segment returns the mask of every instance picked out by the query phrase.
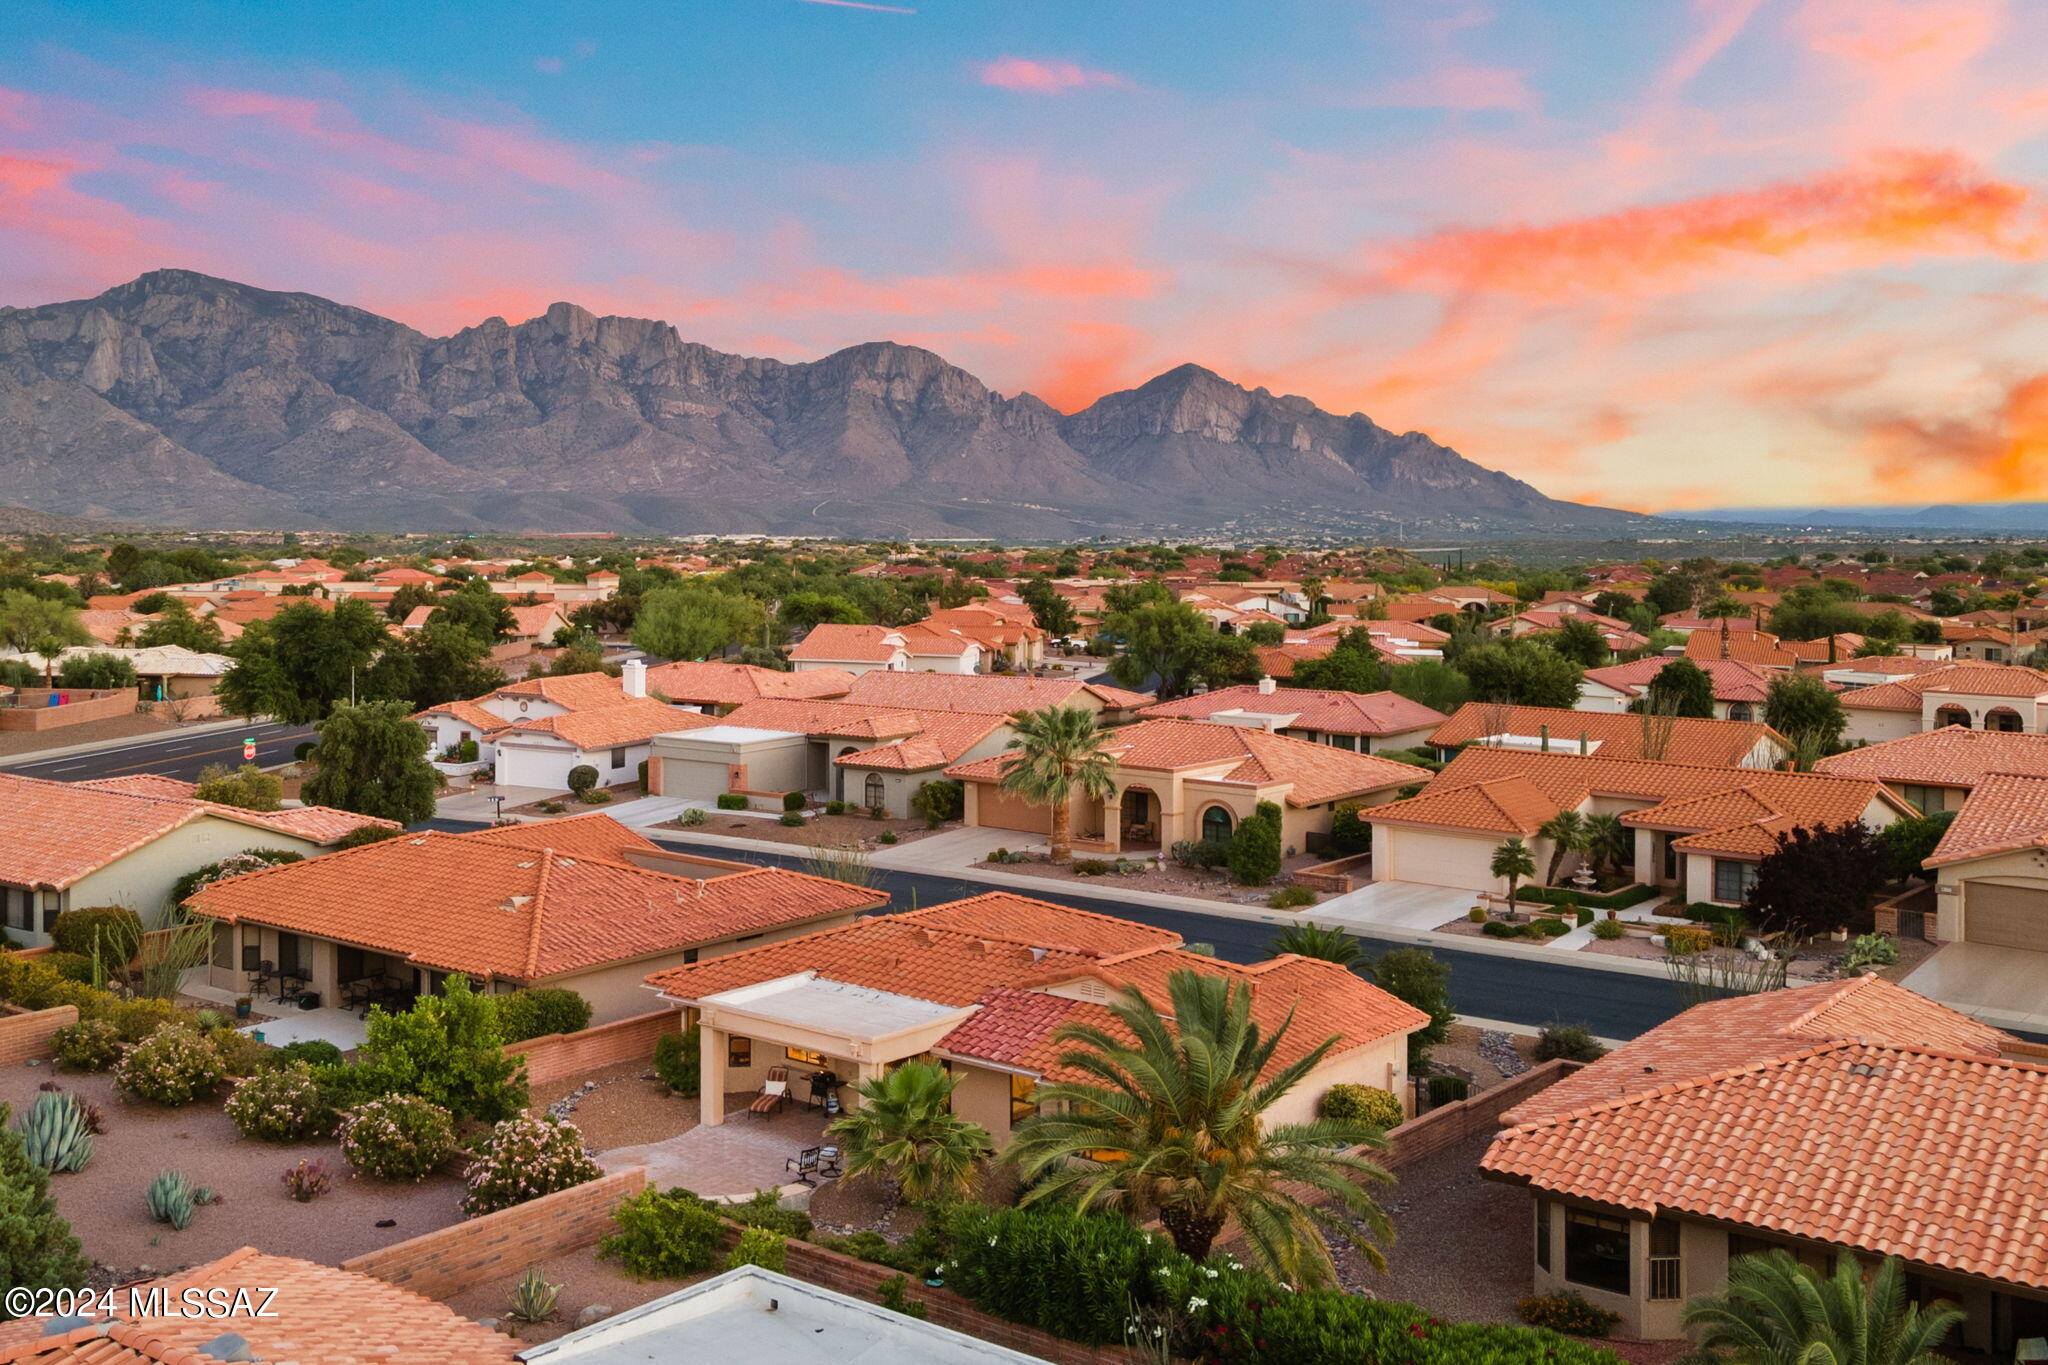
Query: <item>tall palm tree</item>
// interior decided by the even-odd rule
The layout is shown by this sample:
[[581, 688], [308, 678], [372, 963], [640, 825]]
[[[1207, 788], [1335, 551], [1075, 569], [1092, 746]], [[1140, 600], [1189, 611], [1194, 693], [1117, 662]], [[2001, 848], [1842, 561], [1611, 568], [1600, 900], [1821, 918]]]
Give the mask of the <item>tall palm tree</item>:
[[1555, 886], [1563, 859], [1568, 853], [1584, 851], [1586, 837], [1585, 820], [1576, 810], [1563, 809], [1543, 824], [1537, 832], [1538, 837], [1552, 841], [1552, 850], [1544, 880], [1546, 885]]
[[1866, 1284], [1854, 1254], [1842, 1250], [1831, 1275], [1801, 1264], [1783, 1250], [1739, 1257], [1731, 1262], [1725, 1292], [1693, 1300], [1683, 1308], [1683, 1324], [1696, 1331], [1697, 1351], [1690, 1361], [1734, 1361], [1741, 1365], [1929, 1365], [1939, 1359], [1934, 1350], [1966, 1315], [1947, 1300], [1922, 1306], [1906, 1302], [1904, 1267], [1897, 1258], [1886, 1258]]
[[971, 1191], [977, 1171], [993, 1144], [986, 1128], [950, 1113], [950, 1098], [958, 1079], [931, 1062], [909, 1062], [882, 1076], [860, 1083], [860, 1106], [834, 1120], [826, 1131], [841, 1138], [845, 1149], [845, 1172], [848, 1177], [879, 1171], [894, 1179], [906, 1199], [916, 1202], [947, 1194], [964, 1195]]
[[1006, 1155], [1034, 1184], [1023, 1203], [1063, 1196], [1086, 1208], [1108, 1208], [1138, 1219], [1155, 1212], [1180, 1252], [1204, 1259], [1227, 1223], [1235, 1222], [1255, 1261], [1293, 1284], [1325, 1284], [1334, 1274], [1326, 1239], [1342, 1238], [1380, 1269], [1385, 1259], [1346, 1214], [1384, 1240], [1392, 1237], [1391, 1223], [1364, 1186], [1392, 1181], [1387, 1170], [1347, 1149], [1386, 1146], [1383, 1132], [1369, 1124], [1333, 1119], [1267, 1125], [1262, 1115], [1318, 1066], [1338, 1039], [1330, 1037], [1285, 1066], [1274, 1062], [1293, 1015], [1268, 1035], [1251, 1018], [1251, 991], [1223, 976], [1179, 970], [1168, 977], [1168, 1016], [1134, 991], [1108, 1007], [1118, 1023], [1115, 1032], [1083, 1024], [1063, 1024], [1054, 1038], [1075, 1045], [1060, 1055], [1061, 1065], [1088, 1078], [1040, 1085], [1036, 1094], [1046, 1111], [1020, 1125]]
[[1265, 946], [1268, 955], [1294, 954], [1303, 957], [1327, 961], [1349, 968], [1359, 961], [1364, 951], [1358, 940], [1339, 927], [1302, 922], [1286, 927]]
[[1056, 864], [1071, 859], [1071, 798], [1075, 792], [1104, 802], [1113, 795], [1112, 760], [1102, 749], [1104, 734], [1097, 726], [1095, 713], [1080, 707], [1056, 706], [1012, 717], [1013, 737], [1006, 747], [1017, 752], [1000, 779], [1001, 789], [1050, 808], [1049, 859]]
[[1531, 852], [1520, 836], [1511, 836], [1496, 848], [1489, 863], [1491, 876], [1507, 880], [1508, 886], [1508, 917], [1511, 921], [1516, 916], [1518, 882], [1535, 875], [1536, 869]]
[[1596, 871], [1607, 872], [1630, 860], [1633, 852], [1633, 833], [1621, 824], [1618, 815], [1611, 813], [1597, 813], [1583, 817], [1583, 850], [1594, 862]]

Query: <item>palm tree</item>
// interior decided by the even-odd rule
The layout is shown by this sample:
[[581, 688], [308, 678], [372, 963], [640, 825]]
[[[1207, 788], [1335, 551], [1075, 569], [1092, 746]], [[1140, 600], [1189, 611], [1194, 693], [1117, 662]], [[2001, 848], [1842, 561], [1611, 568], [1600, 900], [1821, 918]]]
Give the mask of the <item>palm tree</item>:
[[1633, 833], [1621, 824], [1618, 814], [1598, 813], [1583, 817], [1582, 851], [1594, 862], [1596, 871], [1609, 872], [1633, 857]]
[[1268, 942], [1266, 949], [1269, 957], [1290, 954], [1327, 961], [1349, 968], [1361, 958], [1364, 950], [1358, 940], [1337, 926], [1323, 926], [1305, 922], [1288, 926]]
[[1575, 810], [1563, 809], [1543, 824], [1537, 832], [1538, 837], [1552, 841], [1552, 850], [1544, 880], [1546, 885], [1555, 886], [1563, 859], [1568, 853], [1584, 851], [1586, 831], [1584, 818]]
[[1491, 876], [1508, 881], [1508, 919], [1513, 920], [1517, 913], [1517, 890], [1520, 880], [1535, 876], [1536, 870], [1531, 851], [1519, 836], [1512, 836], [1496, 848], [1490, 863]]
[[1735, 1258], [1730, 1264], [1726, 1291], [1689, 1302], [1681, 1315], [1685, 1326], [1698, 1329], [1695, 1362], [1735, 1360], [1740, 1365], [1926, 1365], [1939, 1359], [1934, 1350], [1966, 1315], [1947, 1300], [1921, 1306], [1906, 1302], [1904, 1267], [1898, 1258], [1886, 1258], [1866, 1284], [1854, 1254], [1842, 1250], [1831, 1275], [1803, 1265], [1782, 1249]]
[[1350, 1219], [1355, 1218], [1383, 1240], [1392, 1237], [1391, 1223], [1363, 1183], [1392, 1181], [1386, 1169], [1347, 1149], [1386, 1146], [1382, 1130], [1356, 1121], [1323, 1119], [1267, 1126], [1262, 1115], [1318, 1066], [1338, 1040], [1332, 1036], [1284, 1066], [1274, 1060], [1294, 1018], [1267, 1035], [1251, 1019], [1251, 991], [1226, 977], [1183, 970], [1168, 976], [1168, 1016], [1134, 991], [1108, 1007], [1118, 1024], [1115, 1033], [1077, 1022], [1061, 1025], [1054, 1039], [1076, 1045], [1060, 1054], [1060, 1065], [1089, 1079], [1041, 1084], [1036, 1096], [1048, 1110], [1020, 1125], [1006, 1155], [1033, 1184], [1022, 1203], [1065, 1196], [1084, 1209], [1106, 1207], [1140, 1219], [1154, 1212], [1181, 1253], [1203, 1259], [1227, 1223], [1234, 1222], [1256, 1262], [1291, 1284], [1325, 1284], [1334, 1274], [1326, 1239], [1339, 1236], [1380, 1269], [1385, 1259]]
[[1014, 735], [1007, 747], [1017, 752], [1000, 779], [1001, 789], [1050, 808], [1049, 859], [1056, 864], [1071, 859], [1071, 796], [1076, 792], [1104, 802], [1115, 792], [1111, 773], [1113, 761], [1102, 749], [1103, 733], [1097, 726], [1095, 713], [1080, 707], [1057, 706], [1012, 717]]
[[958, 1079], [931, 1062], [909, 1062], [859, 1085], [860, 1105], [832, 1122], [826, 1131], [843, 1139], [847, 1177], [879, 1170], [895, 1180], [904, 1197], [916, 1203], [946, 1194], [963, 1195], [971, 1191], [978, 1168], [993, 1145], [986, 1128], [950, 1113], [950, 1098]]

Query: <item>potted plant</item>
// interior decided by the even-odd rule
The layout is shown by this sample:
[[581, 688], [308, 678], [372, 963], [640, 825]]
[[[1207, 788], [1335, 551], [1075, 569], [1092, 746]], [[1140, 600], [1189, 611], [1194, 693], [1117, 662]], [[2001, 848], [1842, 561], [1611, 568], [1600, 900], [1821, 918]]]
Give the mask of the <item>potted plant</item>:
[[251, 996], [244, 995], [235, 999], [235, 1012], [237, 1018], [246, 1018], [250, 1015], [253, 1001]]

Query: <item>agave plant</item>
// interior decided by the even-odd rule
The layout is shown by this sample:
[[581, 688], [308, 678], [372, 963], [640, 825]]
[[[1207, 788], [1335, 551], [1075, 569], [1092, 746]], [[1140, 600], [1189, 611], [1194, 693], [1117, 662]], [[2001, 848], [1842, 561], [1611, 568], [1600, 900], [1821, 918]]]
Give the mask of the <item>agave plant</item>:
[[93, 1141], [87, 1116], [73, 1096], [61, 1090], [41, 1091], [17, 1127], [27, 1159], [35, 1165], [53, 1173], [74, 1173], [85, 1169], [93, 1154]]
[[530, 1266], [512, 1288], [510, 1306], [508, 1316], [522, 1323], [537, 1324], [546, 1322], [555, 1315], [558, 1296], [563, 1286], [548, 1282], [541, 1274], [538, 1266]]
[[176, 1230], [182, 1231], [191, 1224], [198, 1201], [197, 1194], [183, 1173], [168, 1169], [160, 1173], [150, 1184], [145, 1195], [148, 1210], [153, 1220], [170, 1224]]

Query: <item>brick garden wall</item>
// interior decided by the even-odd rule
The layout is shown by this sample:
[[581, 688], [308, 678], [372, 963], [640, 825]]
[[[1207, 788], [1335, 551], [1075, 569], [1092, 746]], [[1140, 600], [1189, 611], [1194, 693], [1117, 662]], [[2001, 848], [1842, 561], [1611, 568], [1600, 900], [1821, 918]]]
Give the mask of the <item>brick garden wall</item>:
[[613, 1229], [613, 1209], [648, 1184], [645, 1172], [635, 1167], [492, 1214], [458, 1223], [345, 1261], [340, 1268], [370, 1276], [438, 1301], [474, 1286], [523, 1270], [526, 1266], [594, 1244]]
[[65, 1005], [45, 1010], [12, 1014], [0, 1014], [0, 1065], [12, 1065], [48, 1054], [50, 1035], [58, 1029], [76, 1022], [79, 1014], [74, 1006]]
[[506, 1053], [525, 1057], [529, 1083], [536, 1085], [622, 1062], [650, 1060], [657, 1039], [664, 1034], [681, 1031], [682, 1010], [665, 1008], [570, 1034], [551, 1034], [506, 1045]]
[[72, 698], [68, 703], [55, 706], [48, 704], [52, 690], [39, 688], [19, 689], [15, 705], [0, 709], [0, 731], [41, 731], [133, 714], [137, 706], [137, 695], [133, 688], [98, 691], [75, 689], [54, 689]]
[[1498, 1130], [1501, 1114], [1580, 1068], [1582, 1063], [1557, 1058], [1479, 1092], [1465, 1100], [1442, 1106], [1397, 1127], [1388, 1135], [1392, 1147], [1378, 1159], [1392, 1169], [1455, 1145], [1477, 1132]]

